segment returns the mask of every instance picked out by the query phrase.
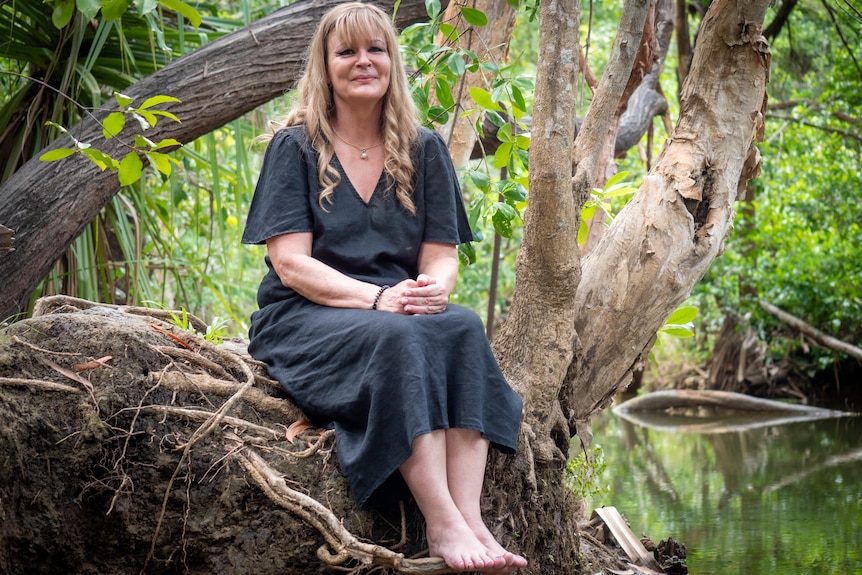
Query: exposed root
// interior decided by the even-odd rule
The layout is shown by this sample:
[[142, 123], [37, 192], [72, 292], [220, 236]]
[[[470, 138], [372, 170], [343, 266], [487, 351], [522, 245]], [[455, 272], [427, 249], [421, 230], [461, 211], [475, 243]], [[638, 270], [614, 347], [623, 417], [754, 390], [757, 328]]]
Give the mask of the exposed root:
[[0, 385], [5, 385], [19, 387], [28, 387], [41, 390], [50, 391], [59, 391], [78, 394], [84, 391], [81, 389], [50, 381], [21, 378], [16, 378], [0, 377]]
[[381, 566], [394, 569], [401, 573], [421, 575], [434, 575], [456, 572], [440, 558], [406, 559], [404, 555], [378, 545], [362, 542], [349, 532], [332, 512], [315, 499], [290, 488], [282, 476], [274, 469], [253, 449], [246, 447], [235, 451], [233, 458], [240, 463], [249, 475], [271, 501], [286, 509], [320, 532], [326, 543], [317, 550], [317, 557], [329, 567], [344, 569], [346, 562], [351, 561], [358, 565], [350, 571], [357, 573]]

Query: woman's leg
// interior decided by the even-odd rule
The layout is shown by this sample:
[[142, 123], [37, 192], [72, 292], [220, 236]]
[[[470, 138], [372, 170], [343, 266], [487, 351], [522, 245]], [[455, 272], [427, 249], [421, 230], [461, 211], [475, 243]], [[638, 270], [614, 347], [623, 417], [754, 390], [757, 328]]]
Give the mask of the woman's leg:
[[507, 573], [515, 568], [527, 566], [527, 562], [525, 558], [510, 552], [501, 546], [488, 529], [481, 515], [481, 496], [487, 460], [489, 442], [481, 437], [480, 433], [474, 430], [454, 428], [445, 430], [446, 440], [446, 463], [449, 491], [453, 500], [467, 523], [479, 539], [489, 550], [494, 557], [502, 557], [506, 568], [495, 572]]
[[400, 470], [426, 520], [426, 532], [430, 555], [440, 557], [452, 568], [463, 571], [471, 571], [502, 567], [505, 563], [491, 555], [485, 544], [480, 541], [459, 510], [450, 492], [447, 471], [447, 439], [444, 430], [438, 430], [417, 437], [413, 443], [413, 455], [401, 465]]

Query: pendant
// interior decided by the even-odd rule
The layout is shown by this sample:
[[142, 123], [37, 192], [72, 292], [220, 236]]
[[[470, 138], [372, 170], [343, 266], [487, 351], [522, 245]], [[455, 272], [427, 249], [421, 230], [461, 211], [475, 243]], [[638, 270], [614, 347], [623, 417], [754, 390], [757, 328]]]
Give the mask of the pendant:
[[366, 149], [362, 149], [361, 151], [360, 158], [364, 160], [366, 160], [368, 157]]

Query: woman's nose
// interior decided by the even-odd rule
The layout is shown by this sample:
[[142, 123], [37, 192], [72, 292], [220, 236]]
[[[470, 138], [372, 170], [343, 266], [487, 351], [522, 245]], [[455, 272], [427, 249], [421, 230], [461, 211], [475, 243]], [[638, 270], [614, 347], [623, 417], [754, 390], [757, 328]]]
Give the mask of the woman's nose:
[[361, 67], [368, 67], [371, 63], [368, 50], [364, 49], [360, 49], [358, 52], [357, 65]]

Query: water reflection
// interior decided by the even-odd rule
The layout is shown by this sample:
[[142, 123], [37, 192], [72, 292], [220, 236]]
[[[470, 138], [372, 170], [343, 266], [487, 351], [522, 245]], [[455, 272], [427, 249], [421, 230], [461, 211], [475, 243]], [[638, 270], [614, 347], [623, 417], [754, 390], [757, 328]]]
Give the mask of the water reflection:
[[667, 420], [654, 427], [639, 426], [607, 411], [594, 424], [594, 442], [602, 446], [607, 464], [604, 480], [611, 492], [594, 498], [590, 506], [614, 505], [627, 517], [636, 535], [647, 534], [656, 542], [672, 536], [688, 546], [688, 566], [693, 575], [743, 573], [747, 575], [862, 574], [862, 417], [848, 417], [765, 425], [763, 415], [747, 422], [743, 431], [729, 431], [727, 416], [720, 419], [724, 432], [694, 433], [667, 430], [675, 424]]

